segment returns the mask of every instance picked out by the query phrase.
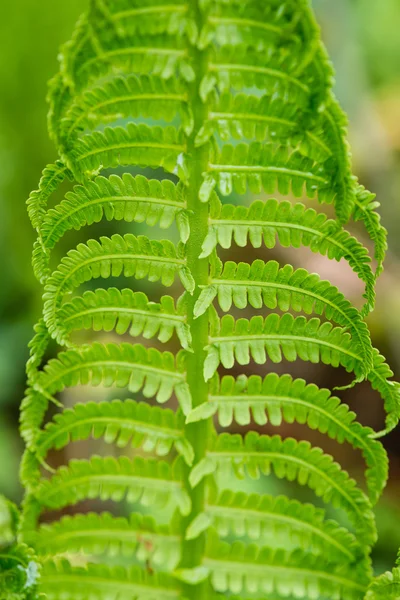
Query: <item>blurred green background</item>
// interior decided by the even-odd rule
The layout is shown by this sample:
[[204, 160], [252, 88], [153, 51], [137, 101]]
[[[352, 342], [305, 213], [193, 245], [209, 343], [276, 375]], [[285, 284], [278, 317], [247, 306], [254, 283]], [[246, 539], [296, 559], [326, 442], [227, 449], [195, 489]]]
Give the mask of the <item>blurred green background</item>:
[[[71, 0], [58, 4], [51, 0], [19, 0], [3, 3], [0, 27], [0, 240], [1, 258], [0, 323], [0, 491], [18, 502], [21, 496], [18, 480], [18, 466], [22, 448], [18, 432], [18, 407], [24, 392], [27, 345], [41, 308], [41, 288], [32, 275], [30, 257], [34, 236], [26, 213], [25, 202], [31, 189], [36, 188], [44, 164], [55, 160], [55, 152], [46, 132], [46, 83], [57, 69], [57, 55], [60, 44], [69, 38], [75, 21], [87, 4], [86, 0]], [[354, 168], [362, 183], [378, 194], [383, 222], [388, 229], [390, 250], [384, 274], [379, 281], [377, 309], [369, 319], [374, 343], [387, 357], [395, 372], [400, 377], [400, 194], [400, 0], [314, 0], [324, 37], [337, 71], [336, 92], [349, 116], [351, 141], [354, 155]], [[377, 509], [380, 538], [374, 557], [378, 571], [392, 565], [400, 540], [400, 429], [383, 440], [391, 460], [390, 483]], [[377, 398], [367, 386], [362, 385], [342, 396], [361, 415], [360, 420], [379, 429], [382, 423], [382, 412]], [[361, 288], [335, 264], [324, 275], [340, 286], [342, 291], [350, 297], [359, 294]], [[337, 383], [330, 372], [306, 373], [302, 364], [300, 373], [311, 381], [331, 387]], [[318, 270], [318, 258], [307, 256], [309, 270]]]

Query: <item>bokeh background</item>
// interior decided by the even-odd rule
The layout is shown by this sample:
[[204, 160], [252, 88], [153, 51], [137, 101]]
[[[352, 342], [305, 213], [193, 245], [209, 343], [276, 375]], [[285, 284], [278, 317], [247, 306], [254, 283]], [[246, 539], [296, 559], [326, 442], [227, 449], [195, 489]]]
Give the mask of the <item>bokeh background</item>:
[[[50, 0], [18, 0], [4, 3], [0, 25], [0, 284], [0, 492], [18, 502], [22, 496], [18, 480], [18, 467], [23, 448], [18, 432], [18, 411], [25, 385], [24, 367], [28, 354], [27, 345], [41, 308], [41, 289], [32, 272], [30, 258], [34, 237], [25, 208], [25, 201], [31, 189], [35, 189], [43, 166], [55, 160], [55, 150], [46, 133], [46, 82], [57, 70], [57, 55], [60, 44], [69, 37], [77, 17], [86, 6], [87, 0], [70, 0], [61, 3]], [[349, 117], [355, 171], [364, 185], [377, 193], [383, 222], [389, 232], [389, 252], [385, 271], [378, 284], [378, 298], [376, 310], [369, 318], [374, 343], [388, 359], [400, 379], [400, 39], [400, 0], [314, 0], [324, 37], [337, 72], [336, 92]], [[380, 538], [373, 555], [377, 571], [392, 567], [400, 542], [400, 428], [384, 440], [390, 459], [390, 482], [377, 508], [378, 525]], [[299, 261], [310, 270], [319, 272], [339, 286], [345, 294], [359, 304], [362, 286], [340, 265], [321, 263], [316, 255], [292, 256], [277, 249], [275, 255], [297, 265]], [[341, 396], [359, 415], [362, 422], [377, 428], [382, 426], [382, 410], [378, 399], [368, 386], [363, 384]], [[332, 388], [341, 382], [341, 375], [329, 368], [300, 364], [297, 374], [320, 385]], [[363, 469], [359, 456], [348, 456], [346, 448], [327, 447], [356, 476]]]

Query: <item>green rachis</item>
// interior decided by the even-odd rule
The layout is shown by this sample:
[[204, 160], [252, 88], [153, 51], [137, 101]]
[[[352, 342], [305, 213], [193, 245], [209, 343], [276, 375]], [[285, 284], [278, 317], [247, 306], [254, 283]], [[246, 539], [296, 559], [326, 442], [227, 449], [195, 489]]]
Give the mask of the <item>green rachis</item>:
[[[383, 490], [388, 474], [387, 455], [378, 438], [395, 427], [400, 417], [399, 388], [385, 359], [373, 348], [365, 318], [374, 306], [376, 277], [381, 273], [387, 237], [376, 210], [377, 204], [352, 174], [345, 118], [332, 92], [333, 73], [307, 0], [93, 0], [61, 54], [60, 71], [50, 84], [49, 130], [58, 150], [58, 160], [44, 170], [39, 189], [30, 196], [27, 209], [38, 236], [33, 255], [34, 272], [43, 286], [43, 313], [31, 345], [27, 392], [21, 409], [21, 432], [27, 446], [20, 474], [26, 493], [18, 526], [15, 558], [6, 555], [5, 573], [21, 567], [11, 598], [34, 597], [42, 592], [50, 600], [194, 600], [288, 598], [362, 600], [372, 580], [370, 550], [377, 538], [373, 508]], [[385, 431], [375, 432], [359, 423], [351, 410], [327, 390], [273, 368], [284, 360], [320, 362], [349, 371], [353, 384], [366, 379], [382, 398], [386, 413]], [[333, 260], [346, 262], [365, 285], [363, 307], [356, 309], [340, 290], [311, 272], [273, 261], [267, 252], [278, 244], [296, 249], [306, 247]], [[359, 450], [366, 462], [365, 486], [360, 486], [330, 456], [308, 442], [280, 436], [280, 425], [297, 422]], [[287, 495], [268, 494], [249, 480], [270, 475], [307, 487], [316, 505], [301, 502], [291, 487]], [[345, 227], [350, 220], [361, 222], [374, 247], [374, 257]], [[256, 260], [227, 260], [223, 250], [232, 247], [259, 249]], [[277, 434], [223, 432], [230, 426], [259, 429], [268, 422]], [[73, 230], [81, 230], [81, 242], [57, 260]], [[68, 446], [80, 441], [87, 457], [69, 460]], [[372, 583], [368, 598], [379, 597], [389, 575]], [[62, 451], [68, 463], [51, 469], [56, 451]], [[110, 234], [95, 237], [97, 222]], [[158, 240], [157, 227], [165, 229], [168, 240]], [[160, 286], [173, 287], [171, 296], [160, 294]]]

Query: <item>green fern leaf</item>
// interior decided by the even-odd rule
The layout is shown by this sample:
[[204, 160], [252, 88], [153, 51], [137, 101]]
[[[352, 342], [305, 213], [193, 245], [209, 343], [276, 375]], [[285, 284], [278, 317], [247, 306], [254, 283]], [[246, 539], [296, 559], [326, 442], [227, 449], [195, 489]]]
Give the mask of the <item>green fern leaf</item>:
[[159, 303], [150, 302], [144, 293], [125, 289], [110, 288], [106, 290], [99, 288], [95, 292], [87, 291], [80, 297], [75, 297], [69, 303], [65, 303], [59, 310], [59, 320], [64, 332], [62, 336], [66, 338], [75, 330], [84, 329], [102, 330], [109, 331], [115, 329], [117, 333], [121, 335], [128, 331], [133, 336], [143, 335], [147, 340], [157, 336], [162, 343], [169, 342], [175, 330], [183, 348], [187, 350], [191, 350], [191, 333], [186, 321], [185, 310], [186, 301], [183, 295], [176, 305], [172, 297], [162, 296]]
[[22, 404], [21, 421], [21, 432], [29, 447], [33, 446], [38, 433], [38, 429], [42, 423], [49, 401], [54, 403], [54, 395], [67, 387], [72, 387], [79, 384], [97, 386], [101, 384], [107, 387], [127, 388], [133, 393], [141, 391], [146, 398], [155, 397], [159, 403], [166, 403], [175, 392], [185, 415], [191, 410], [191, 397], [185, 374], [184, 354], [179, 353], [176, 358], [169, 352], [162, 353], [153, 348], [146, 350], [143, 346], [124, 343], [120, 345], [111, 344], [105, 345], [95, 343], [91, 346], [85, 346], [76, 350], [69, 350], [60, 354], [57, 359], [51, 359], [43, 371], [36, 374]]
[[253, 48], [249, 48], [244, 44], [235, 46], [225, 45], [218, 49], [212, 48], [208, 70], [201, 87], [203, 100], [207, 99], [207, 91], [213, 89], [216, 85], [223, 93], [230, 89], [257, 88], [263, 92], [267, 89], [278, 96], [295, 98], [297, 104], [304, 107], [309, 100], [310, 92], [309, 81], [310, 71], [298, 75], [294, 74], [299, 63], [299, 57], [293, 54], [282, 55], [278, 52], [270, 52], [266, 55]]
[[[301, 316], [296, 318], [288, 313], [280, 317], [276, 314], [269, 315], [265, 320], [260, 316], [253, 317], [250, 321], [246, 319], [235, 320], [230, 314], [214, 322], [207, 350], [207, 356], [204, 367], [204, 376], [208, 381], [214, 375], [220, 363], [227, 369], [231, 369], [236, 362], [241, 365], [249, 365], [251, 357], [257, 364], [264, 364], [268, 358], [274, 363], [280, 363], [284, 358], [290, 362], [299, 359], [316, 363], [321, 362], [335, 367], [342, 366], [349, 372], [354, 372], [357, 378], [362, 377], [362, 359], [354, 347], [350, 334], [338, 327], [333, 328], [329, 322], [322, 323], [318, 318], [307, 319]], [[384, 358], [375, 349], [373, 367], [367, 377], [373, 388], [381, 393], [387, 414], [386, 425], [389, 431], [399, 422], [400, 406], [399, 384], [388, 379], [393, 375]]]
[[360, 542], [370, 545], [376, 540], [376, 527], [370, 502], [361, 489], [357, 488], [355, 481], [333, 461], [332, 457], [323, 453], [321, 449], [312, 447], [307, 441], [298, 442], [291, 438], [283, 440], [278, 435], [271, 437], [249, 432], [244, 439], [239, 435], [222, 434], [214, 439], [214, 443], [208, 448], [206, 457], [193, 468], [190, 477], [191, 486], [196, 486], [207, 475], [220, 471], [228, 475], [232, 467], [236, 476], [243, 478], [246, 472], [253, 478], [258, 478], [261, 473], [268, 475], [273, 471], [278, 478], [285, 478], [291, 481], [296, 481], [301, 485], [306, 485], [327, 503], [346, 512], [354, 526]]
[[374, 349], [374, 368], [367, 377], [370, 382], [373, 389], [379, 392], [384, 401], [385, 410], [387, 414], [386, 421], [386, 429], [374, 436], [381, 437], [395, 428], [400, 420], [400, 384], [396, 381], [392, 381], [393, 372], [386, 362], [384, 357], [380, 354], [378, 350]]
[[194, 280], [186, 265], [184, 246], [180, 245], [176, 248], [171, 242], [150, 240], [146, 237], [129, 234], [122, 236], [115, 234], [110, 238], [101, 237], [100, 242], [96, 240], [89, 240], [87, 245], [79, 244], [76, 250], [70, 251], [60, 264], [57, 270], [48, 278], [44, 291], [44, 319], [51, 335], [63, 344], [62, 327], [57, 314], [64, 296], [86, 282], [98, 278], [118, 277], [122, 274], [126, 277], [134, 277], [139, 280], [146, 277], [152, 282], [160, 281], [167, 287], [172, 285], [176, 274], [178, 274], [184, 286], [191, 294], [194, 290]]
[[26, 372], [29, 380], [34, 377], [43, 360], [51, 338], [43, 319], [41, 319], [34, 327], [35, 334], [28, 346], [30, 351], [30, 356], [26, 366]]
[[285, 314], [281, 317], [277, 314], [271, 314], [264, 320], [259, 314], [250, 320], [241, 318], [236, 321], [231, 315], [225, 315], [220, 321], [216, 321], [211, 332], [205, 375], [208, 380], [213, 376], [220, 362], [225, 368], [231, 369], [236, 361], [241, 365], [249, 364], [251, 358], [258, 364], [264, 364], [268, 358], [275, 363], [280, 363], [284, 358], [289, 361], [294, 361], [298, 358], [316, 363], [321, 362], [335, 366], [343, 365], [349, 372], [354, 371], [358, 377], [361, 373], [360, 358], [354, 349], [350, 335], [340, 328], [333, 328], [329, 322], [322, 323], [317, 317], [309, 320], [302, 316], [296, 318], [289, 314]]
[[188, 96], [186, 87], [178, 80], [171, 79], [167, 80], [154, 76], [129, 76], [125, 78], [118, 76], [109, 81], [88, 91], [70, 107], [60, 126], [60, 137], [67, 148], [80, 133], [90, 129], [94, 129], [100, 124], [113, 123], [117, 118], [144, 117], [171, 122], [178, 113], [181, 117], [185, 133], [190, 136], [193, 125], [193, 118], [187, 102]]
[[[374, 306], [376, 282], [386, 250], [386, 230], [381, 225], [374, 196], [362, 188], [353, 174], [346, 118], [333, 94], [334, 75], [309, 0], [92, 0], [60, 54], [60, 70], [50, 83], [48, 127], [59, 159], [44, 171], [38, 188], [28, 199], [28, 211], [38, 235], [33, 254], [34, 271], [44, 288], [44, 309], [32, 339], [27, 370], [29, 387], [21, 409], [21, 431], [26, 444], [19, 475], [26, 491], [18, 526], [18, 541], [31, 545], [43, 564], [42, 576], [28, 592], [22, 587], [29, 571], [14, 562], [5, 577], [17, 578], [16, 596], [6, 600], [35, 600], [41, 593], [51, 600], [155, 600], [228, 597], [232, 600], [320, 599], [358, 600], [396, 593], [397, 571], [373, 582], [370, 555], [376, 532], [372, 506], [380, 497], [388, 476], [387, 454], [377, 439], [393, 429], [400, 419], [400, 385], [392, 380], [393, 372], [373, 345], [364, 318]], [[387, 415], [383, 432], [358, 424], [355, 413], [324, 389], [284, 374], [217, 376], [218, 369], [285, 359], [340, 366], [354, 375], [351, 386], [364, 379], [381, 395]], [[274, 260], [222, 263], [218, 248], [229, 249], [233, 243], [242, 248], [305, 247], [331, 260], [345, 261], [365, 286], [363, 307], [359, 312], [336, 287], [301, 268], [279, 265]], [[307, 442], [255, 434], [216, 436], [213, 416], [221, 427], [263, 425], [299, 424], [362, 452], [368, 497], [331, 457]], [[108, 221], [109, 237], [86, 240], [57, 260], [59, 265], [53, 273], [53, 255], [74, 229], [84, 236], [86, 227]], [[242, 478], [258, 479], [261, 474], [293, 482], [285, 497], [243, 492]], [[376, 273], [367, 248], [343, 228], [350, 219], [362, 222], [375, 247]], [[179, 244], [136, 235], [138, 223], [179, 231]], [[91, 512], [102, 502], [142, 504], [144, 514]], [[96, 337], [144, 337], [146, 345], [95, 343]], [[293, 201], [293, 197], [330, 205], [333, 218]], [[294, 499], [299, 483], [317, 496], [312, 506]], [[65, 178], [79, 183], [53, 204], [49, 201]], [[157, 282], [153, 303], [131, 279]], [[185, 292], [159, 298], [159, 284], [170, 287], [179, 278]], [[178, 337], [182, 349], [178, 354], [155, 350], [155, 339], [175, 350]], [[216, 304], [224, 312], [243, 308], [246, 319], [218, 315]], [[74, 441], [89, 455], [69, 462]], [[63, 391], [81, 385], [81, 402], [69, 404], [76, 397]], [[99, 387], [98, 403], [86, 398], [88, 386]], [[90, 456], [92, 447], [102, 450], [107, 443], [111, 456]], [[279, 314], [254, 315], [254, 311], [279, 309]], [[101, 289], [94, 286], [94, 279], [111, 280]], [[216, 192], [238, 204], [223, 204]], [[110, 388], [122, 390], [119, 401]], [[170, 402], [170, 408], [151, 406]], [[280, 201], [267, 196], [279, 192]]]
[[127, 173], [121, 178], [112, 174], [108, 179], [104, 177], [97, 177], [83, 186], [76, 186], [73, 192], [68, 192], [64, 200], [55, 208], [46, 213], [40, 225], [40, 240], [34, 245], [33, 266], [37, 277], [43, 284], [48, 276], [51, 251], [66, 232], [72, 229], [78, 230], [85, 226], [98, 222], [105, 218], [109, 221], [114, 220], [123, 220], [127, 222], [146, 223], [153, 226], [157, 224], [163, 229], [169, 228], [176, 219], [182, 242], [186, 243], [191, 230], [185, 226], [184, 217], [187, 213], [186, 208], [186, 191], [182, 185], [175, 186], [171, 181], [148, 180], [142, 176], [133, 177]]
[[150, 574], [136, 566], [131, 567], [109, 566], [98, 564], [90, 564], [86, 567], [75, 567], [65, 560], [55, 562], [51, 561], [46, 562], [44, 566], [41, 581], [41, 589], [49, 600], [74, 600], [85, 590], [85, 595], [102, 600], [132, 600], [132, 598], [142, 598], [146, 600], [167, 600], [171, 599], [184, 600], [178, 582], [170, 576], [160, 573]]
[[228, 141], [232, 138], [240, 140], [244, 138], [250, 139], [255, 138], [259, 141], [269, 140], [284, 141], [297, 133], [297, 124], [295, 118], [298, 107], [294, 104], [286, 104], [282, 98], [267, 95], [262, 97], [242, 93], [234, 95], [226, 92], [219, 97], [213, 97], [208, 119], [199, 132], [196, 139], [197, 144], [200, 145], [207, 141], [214, 135], [218, 134], [223, 141]]
[[211, 581], [215, 591], [221, 594], [231, 592], [235, 594], [243, 592], [271, 594], [275, 592], [282, 597], [286, 597], [290, 594], [300, 595], [304, 597], [318, 597], [331, 596], [351, 600], [359, 599], [364, 592], [368, 584], [368, 568], [363, 561], [359, 563], [354, 567], [333, 566], [323, 560], [314, 558], [300, 552], [296, 551], [290, 555], [280, 550], [274, 552], [266, 548], [261, 548], [254, 544], [246, 545], [240, 542], [230, 545], [225, 542], [218, 542], [214, 539], [210, 544], [203, 562], [211, 576]]
[[225, 489], [220, 494], [211, 494], [207, 501], [206, 509], [209, 520], [206, 525], [207, 530], [211, 524], [222, 538], [233, 536], [240, 538], [248, 538], [252, 541], [260, 541], [264, 545], [276, 549], [294, 550], [299, 549], [317, 556], [329, 556], [329, 561], [335, 564], [354, 563], [365, 555], [365, 549], [357, 541], [354, 535], [334, 521], [326, 519], [324, 510], [281, 496], [274, 497], [268, 495], [237, 493]]
[[51, 448], [61, 449], [65, 447], [72, 441], [88, 439], [91, 435], [96, 439], [103, 437], [108, 444], [114, 443], [120, 448], [125, 448], [128, 444], [135, 448], [142, 448], [147, 452], [154, 452], [159, 456], [166, 456], [174, 446], [178, 452], [184, 456], [186, 462], [191, 465], [193, 461], [193, 450], [190, 444], [184, 436], [184, 420], [182, 414], [158, 407], [152, 407], [143, 402], [113, 400], [109, 402], [78, 404], [72, 409], [66, 409], [62, 413], [55, 415], [54, 420], [47, 424], [37, 440], [36, 447], [36, 455], [44, 459]]
[[150, 127], [144, 124], [136, 125], [129, 122], [126, 128], [118, 127], [106, 127], [103, 132], [96, 131], [91, 134], [87, 134], [77, 140], [72, 150], [67, 154], [67, 159], [76, 179], [83, 182], [85, 177], [97, 174], [100, 169], [111, 168], [132, 164], [147, 166], [154, 168], [163, 167], [166, 171], [178, 175], [184, 182], [187, 177], [187, 170], [185, 161], [186, 143], [183, 132], [178, 130], [172, 126], [165, 128], [158, 126]]
[[375, 201], [375, 195], [367, 191], [361, 186], [359, 186], [356, 201], [356, 206], [354, 214], [354, 220], [363, 222], [370, 237], [375, 244], [375, 258], [377, 262], [377, 275], [381, 274], [383, 269], [382, 265], [387, 251], [387, 231], [380, 223], [380, 215], [374, 210], [381, 205]]
[[[309, 273], [304, 269], [295, 270], [289, 264], [281, 268], [276, 261], [265, 262], [256, 259], [252, 264], [228, 262], [224, 264], [217, 263], [210, 275], [210, 287], [216, 291], [220, 307], [227, 313], [233, 304], [238, 308], [246, 308], [248, 304], [257, 309], [265, 306], [270, 309], [278, 308], [283, 311], [293, 310], [299, 312], [325, 314], [326, 318], [350, 330], [354, 341], [358, 342], [366, 376], [373, 365], [373, 352], [368, 329], [357, 310], [344, 297], [338, 290], [327, 281], [321, 281], [318, 275]], [[195, 316], [200, 316], [208, 306], [204, 300], [205, 296], [210, 299], [211, 293], [207, 288], [202, 293], [194, 310]]]
[[395, 567], [392, 572], [387, 572], [375, 579], [371, 584], [365, 597], [365, 600], [397, 600], [400, 596], [400, 567]]
[[199, 145], [217, 133], [223, 141], [228, 141], [232, 138], [240, 140], [244, 138], [272, 142], [289, 143], [292, 148], [298, 148], [302, 154], [323, 165], [328, 159], [333, 158], [328, 162], [332, 167], [332, 188], [335, 194], [334, 203], [340, 222], [344, 223], [348, 221], [355, 203], [357, 184], [352, 174], [350, 156], [346, 140], [347, 132], [347, 120], [334, 99], [330, 99], [328, 106], [317, 119], [310, 118], [305, 109], [302, 114], [298, 105], [286, 102], [278, 96], [268, 96], [260, 97], [243, 94], [234, 95], [225, 92], [218, 100], [218, 105], [210, 111], [208, 120], [198, 134], [197, 141]]
[[[240, 194], [245, 194], [248, 188], [254, 193], [258, 194], [264, 191], [270, 194], [277, 190], [282, 194], [286, 195], [291, 192], [297, 199], [303, 195], [304, 190], [308, 197], [313, 198], [318, 190], [319, 201], [332, 202], [334, 194], [329, 184], [329, 166], [322, 167], [310, 159], [295, 151], [290, 154], [284, 146], [275, 149], [271, 144], [262, 144], [256, 141], [250, 144], [241, 143], [235, 146], [225, 144], [219, 154], [211, 156], [203, 190], [210, 189], [217, 186], [222, 196], [228, 196], [234, 191]], [[201, 192], [201, 201], [208, 201], [211, 194]]]
[[44, 170], [39, 185], [39, 189], [31, 193], [31, 194], [27, 201], [28, 214], [32, 224], [35, 229], [39, 228], [46, 213], [46, 208], [48, 200], [53, 193], [64, 180], [66, 177], [72, 180], [72, 174], [61, 161], [56, 161], [55, 165], [48, 165]]
[[36, 531], [31, 534], [26, 534], [32, 546], [40, 556], [54, 556], [63, 552], [75, 553], [84, 552], [90, 555], [101, 555], [105, 553], [112, 555], [121, 553], [126, 556], [135, 556], [140, 562], [151, 561], [154, 566], [167, 570], [173, 570], [179, 562], [181, 557], [181, 534], [178, 527], [157, 525], [152, 517], [133, 513], [128, 519], [123, 517], [114, 517], [108, 513], [89, 513], [84, 515], [65, 516], [59, 521], [49, 524], [44, 524]]
[[187, 417], [187, 422], [196, 422], [218, 413], [219, 422], [222, 427], [229, 427], [234, 420], [243, 427], [251, 423], [251, 414], [258, 425], [263, 426], [268, 422], [272, 425], [278, 427], [284, 422], [306, 424], [340, 443], [346, 442], [355, 448], [361, 449], [367, 465], [366, 479], [371, 502], [376, 503], [385, 487], [388, 475], [388, 459], [383, 446], [372, 439], [374, 434], [373, 430], [356, 422], [356, 415], [336, 397], [330, 395], [329, 390], [319, 388], [313, 384], [307, 385], [303, 379], [294, 380], [288, 375], [279, 376], [271, 372], [264, 379], [254, 375], [249, 378], [242, 376], [236, 379], [226, 375], [220, 382], [218, 377], [214, 377], [210, 387], [209, 402], [194, 409]]
[[190, 512], [191, 500], [182, 482], [183, 470], [182, 462], [178, 460], [171, 466], [168, 462], [151, 459], [144, 459], [138, 456], [131, 460], [124, 456], [120, 458], [92, 456], [91, 460], [70, 460], [68, 467], [60, 467], [49, 480], [43, 480], [35, 489], [35, 498], [40, 504], [42, 509], [59, 509], [69, 505], [73, 505], [85, 499], [98, 497], [102, 500], [122, 501], [125, 497], [128, 503], [140, 502], [144, 506], [155, 506], [160, 508], [173, 503], [184, 516]]
[[[168, 35], [168, 21], [164, 18], [164, 31], [158, 35], [132, 34], [132, 20], [139, 15], [131, 14], [132, 6], [129, 6], [127, 11], [122, 11], [117, 25], [114, 20], [104, 20], [104, 12], [96, 10], [96, 5], [92, 3], [91, 14], [81, 19], [70, 42], [64, 45], [62, 52], [61, 72], [65, 86], [75, 88], [79, 91], [116, 71], [124, 74], [141, 73], [153, 73], [165, 79], [170, 78], [177, 69], [185, 80], [193, 80], [194, 73], [187, 59], [187, 51], [181, 35]], [[155, 23], [156, 11], [152, 10], [148, 16]], [[51, 97], [50, 101], [53, 105], [57, 102], [57, 98]], [[189, 20], [186, 27], [193, 29]], [[172, 12], [179, 13], [179, 7]], [[161, 11], [156, 4], [160, 17]], [[123, 31], [126, 23], [128, 29]]]
[[227, 204], [222, 205], [214, 195], [211, 204], [211, 216], [209, 232], [203, 244], [202, 257], [209, 256], [218, 244], [225, 248], [230, 248], [233, 238], [238, 246], [245, 247], [248, 240], [254, 248], [259, 248], [264, 243], [267, 248], [271, 249], [275, 247], [277, 239], [282, 246], [298, 248], [305, 246], [310, 248], [313, 252], [321, 254], [338, 261], [344, 258], [366, 286], [365, 297], [367, 301], [366, 312], [373, 308], [375, 300], [375, 278], [370, 265], [371, 261], [366, 248], [346, 231], [338, 227], [334, 220], [327, 220], [326, 216], [298, 203], [294, 205], [286, 201], [280, 202], [271, 198], [265, 202], [255, 201], [249, 208]]

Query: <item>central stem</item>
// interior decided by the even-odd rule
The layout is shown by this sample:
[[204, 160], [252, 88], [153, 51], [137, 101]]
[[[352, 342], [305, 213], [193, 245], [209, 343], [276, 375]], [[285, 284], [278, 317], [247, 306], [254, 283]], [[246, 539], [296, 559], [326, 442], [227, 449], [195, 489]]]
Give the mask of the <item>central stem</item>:
[[[188, 381], [193, 401], [194, 408], [208, 401], [208, 385], [204, 379], [203, 371], [206, 355], [205, 348], [208, 343], [208, 332], [209, 322], [207, 313], [196, 319], [193, 316], [194, 306], [201, 291], [200, 286], [208, 285], [209, 271], [209, 259], [198, 259], [208, 230], [208, 205], [199, 201], [199, 193], [203, 180], [203, 173], [207, 168], [209, 154], [207, 145], [196, 147], [195, 138], [207, 117], [207, 108], [199, 93], [200, 83], [206, 73], [207, 65], [206, 52], [201, 51], [196, 47], [192, 47], [191, 54], [196, 77], [190, 91], [190, 100], [194, 115], [194, 130], [188, 142], [188, 151], [192, 164], [189, 182], [188, 208], [191, 212], [190, 223], [190, 236], [187, 246], [187, 264], [195, 280], [196, 288], [188, 303], [188, 323], [191, 329], [193, 353], [189, 355], [187, 363]], [[208, 420], [186, 425], [184, 433], [193, 446], [195, 454], [195, 465], [203, 458], [206, 451], [208, 433], [213, 424]], [[204, 552], [205, 539], [203, 534], [196, 539], [184, 542], [182, 567], [193, 568], [201, 564]], [[205, 499], [205, 485], [204, 480], [192, 491], [187, 480], [188, 489], [192, 499], [192, 511], [187, 520], [187, 525], [199, 514], [204, 511]], [[208, 582], [188, 587], [187, 596], [194, 600], [206, 600], [208, 596]], [[192, 0], [192, 8], [200, 31], [204, 21], [197, 0]]]

